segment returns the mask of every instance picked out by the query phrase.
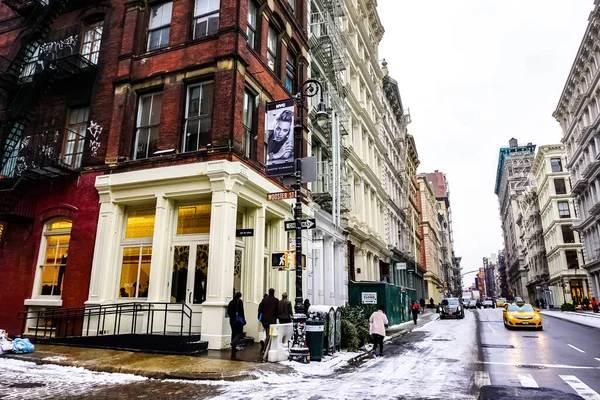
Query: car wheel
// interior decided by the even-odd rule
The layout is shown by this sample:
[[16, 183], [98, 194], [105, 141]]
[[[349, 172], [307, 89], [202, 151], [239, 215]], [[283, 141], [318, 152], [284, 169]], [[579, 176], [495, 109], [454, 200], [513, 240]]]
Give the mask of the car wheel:
[[539, 327], [538, 328], [539, 331], [543, 331], [543, 326], [541, 326]]

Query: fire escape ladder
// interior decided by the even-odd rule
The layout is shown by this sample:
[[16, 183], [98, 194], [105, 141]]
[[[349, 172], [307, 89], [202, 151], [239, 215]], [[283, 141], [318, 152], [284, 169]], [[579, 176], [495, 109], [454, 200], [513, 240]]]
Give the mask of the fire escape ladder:
[[[10, 47], [1, 57], [0, 86], [6, 94], [6, 110], [0, 122], [0, 175], [11, 175], [6, 172], [7, 162], [14, 154], [28, 124], [33, 116], [38, 100], [47, 90], [54, 79], [54, 73], [46, 74], [33, 74], [37, 65], [36, 54], [42, 41], [49, 36], [52, 25], [58, 16], [65, 8], [69, 0], [38, 0], [26, 20], [14, 46]], [[33, 1], [15, 0], [8, 4], [11, 8], [20, 10]]]

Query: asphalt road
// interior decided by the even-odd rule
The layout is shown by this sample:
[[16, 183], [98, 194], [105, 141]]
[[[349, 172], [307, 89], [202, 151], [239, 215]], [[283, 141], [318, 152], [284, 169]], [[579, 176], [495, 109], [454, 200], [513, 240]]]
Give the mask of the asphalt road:
[[545, 388], [556, 389], [566, 393], [577, 394], [585, 399], [600, 400], [600, 336], [600, 330], [579, 325], [547, 316], [543, 316], [544, 330], [509, 330], [504, 327], [502, 320], [502, 309], [485, 309], [475, 311], [479, 321], [479, 343], [483, 363], [492, 386], [506, 386], [516, 388]]

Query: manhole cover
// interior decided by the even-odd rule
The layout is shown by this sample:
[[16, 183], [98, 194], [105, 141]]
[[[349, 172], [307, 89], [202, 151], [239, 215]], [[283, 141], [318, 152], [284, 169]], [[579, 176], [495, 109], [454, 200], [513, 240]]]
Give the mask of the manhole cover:
[[521, 368], [536, 369], [547, 369], [547, 367], [539, 365], [516, 365], [517, 368]]
[[538, 336], [521, 336], [524, 338], [538, 338]]
[[25, 388], [23, 389], [30, 388], [34, 388], [46, 386], [46, 384], [42, 383], [11, 383], [13, 384], [9, 384], [8, 387], [15, 388]]
[[481, 346], [485, 348], [514, 348], [514, 346], [513, 345], [495, 344], [482, 344]]

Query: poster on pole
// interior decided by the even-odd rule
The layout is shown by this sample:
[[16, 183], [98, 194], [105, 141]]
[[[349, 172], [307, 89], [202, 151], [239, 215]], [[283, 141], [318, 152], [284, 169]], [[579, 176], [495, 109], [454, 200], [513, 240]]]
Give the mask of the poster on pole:
[[294, 148], [294, 99], [288, 99], [281, 101], [266, 103], [267, 116], [266, 121], [267, 150], [266, 159], [266, 177], [284, 176], [293, 174], [295, 169], [294, 166], [295, 159]]

